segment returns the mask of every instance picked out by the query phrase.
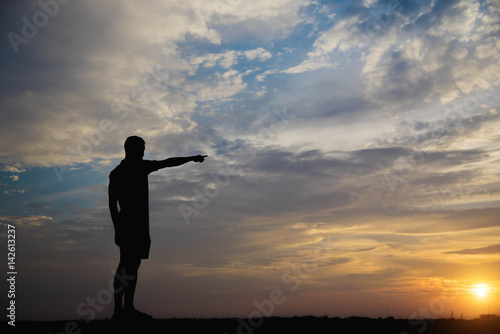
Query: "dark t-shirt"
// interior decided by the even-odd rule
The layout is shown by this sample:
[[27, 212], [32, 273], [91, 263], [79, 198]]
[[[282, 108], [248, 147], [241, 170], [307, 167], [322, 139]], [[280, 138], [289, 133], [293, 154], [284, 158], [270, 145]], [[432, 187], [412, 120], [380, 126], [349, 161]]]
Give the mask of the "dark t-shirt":
[[157, 161], [145, 160], [130, 160], [124, 159], [109, 175], [110, 180], [108, 191], [110, 196], [117, 199], [119, 206], [119, 218], [115, 230], [115, 241], [118, 246], [127, 248], [141, 255], [142, 258], [147, 258], [149, 253], [150, 240], [149, 231], [149, 209], [148, 176], [150, 173], [159, 169], [159, 164]]

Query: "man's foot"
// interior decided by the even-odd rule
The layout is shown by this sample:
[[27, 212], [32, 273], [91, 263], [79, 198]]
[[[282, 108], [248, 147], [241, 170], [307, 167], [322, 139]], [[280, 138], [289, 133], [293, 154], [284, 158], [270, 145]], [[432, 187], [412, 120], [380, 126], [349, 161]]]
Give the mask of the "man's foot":
[[124, 316], [124, 312], [122, 311], [115, 311], [112, 317], [112, 320], [117, 321], [123, 320]]

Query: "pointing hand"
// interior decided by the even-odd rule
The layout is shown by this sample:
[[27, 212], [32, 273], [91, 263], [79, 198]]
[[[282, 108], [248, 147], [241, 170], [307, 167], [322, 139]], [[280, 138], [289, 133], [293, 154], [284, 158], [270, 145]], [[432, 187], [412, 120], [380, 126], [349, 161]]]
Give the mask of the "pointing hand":
[[204, 160], [208, 155], [196, 155], [198, 156], [193, 156], [193, 161], [196, 162], [202, 163]]

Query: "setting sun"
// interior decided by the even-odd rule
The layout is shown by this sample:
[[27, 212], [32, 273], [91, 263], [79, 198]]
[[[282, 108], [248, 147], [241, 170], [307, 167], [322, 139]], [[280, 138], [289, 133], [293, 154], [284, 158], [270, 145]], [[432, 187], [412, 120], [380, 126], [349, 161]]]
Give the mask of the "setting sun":
[[483, 284], [484, 285], [478, 285], [472, 290], [475, 292], [478, 297], [485, 297], [487, 294], [488, 290], [487, 286]]

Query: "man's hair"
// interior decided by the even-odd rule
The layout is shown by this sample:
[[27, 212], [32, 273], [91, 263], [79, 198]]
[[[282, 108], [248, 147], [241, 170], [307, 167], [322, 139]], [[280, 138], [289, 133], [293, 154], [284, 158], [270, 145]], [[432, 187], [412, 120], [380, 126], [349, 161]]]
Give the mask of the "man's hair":
[[126, 140], [124, 144], [124, 147], [126, 154], [133, 154], [138, 151], [143, 149], [145, 142], [141, 137], [135, 136], [129, 136]]

